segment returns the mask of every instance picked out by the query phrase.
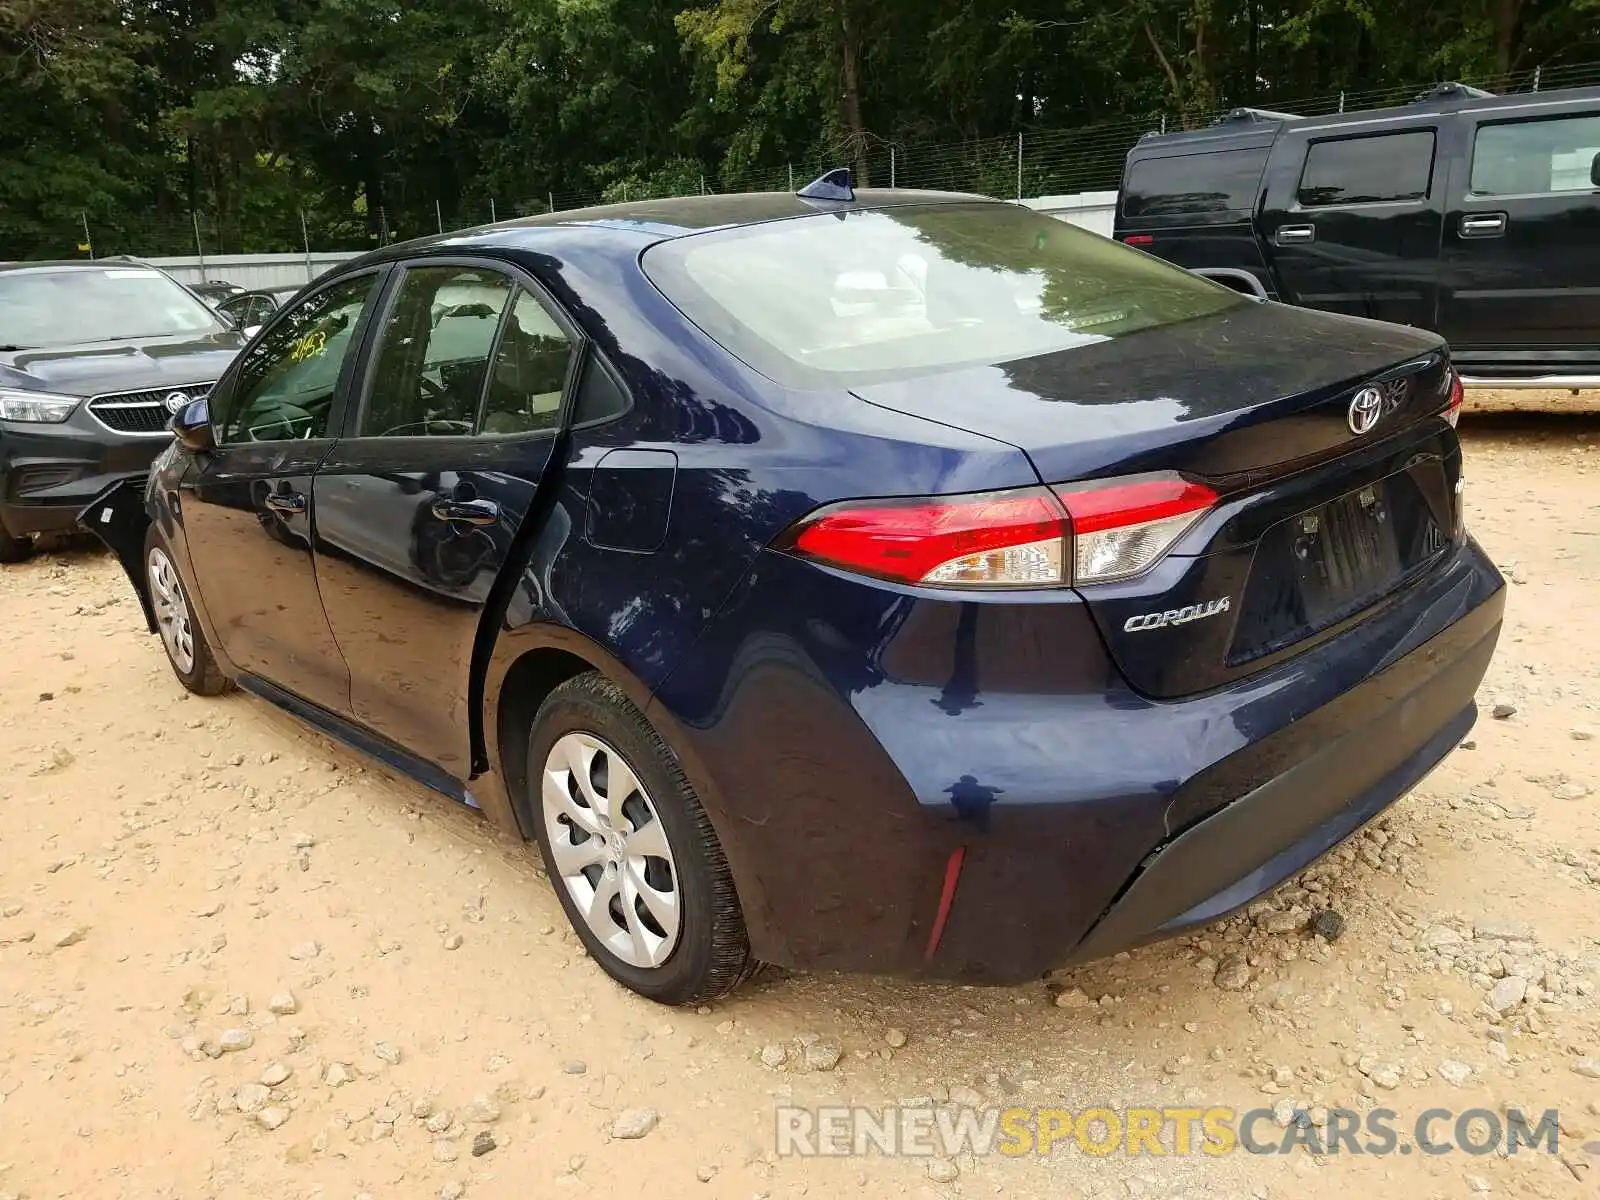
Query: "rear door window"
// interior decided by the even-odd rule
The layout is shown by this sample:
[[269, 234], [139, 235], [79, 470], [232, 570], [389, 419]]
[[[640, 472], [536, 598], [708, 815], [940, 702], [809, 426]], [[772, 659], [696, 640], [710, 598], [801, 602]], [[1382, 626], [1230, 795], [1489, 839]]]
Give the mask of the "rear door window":
[[1297, 192], [1297, 201], [1303, 208], [1421, 200], [1429, 194], [1433, 171], [1435, 134], [1431, 129], [1311, 142]]
[[1583, 115], [1500, 122], [1482, 125], [1476, 130], [1470, 185], [1471, 194], [1491, 196], [1594, 191], [1591, 173], [1594, 160], [1600, 153], [1600, 114]]
[[1124, 189], [1123, 212], [1129, 219], [1238, 212], [1246, 215], [1255, 209], [1261, 175], [1267, 156], [1267, 149], [1237, 149], [1204, 153], [1136, 160], [1130, 167]]
[[384, 323], [360, 430], [363, 437], [464, 436], [473, 434], [500, 322], [514, 290], [511, 280], [497, 272], [475, 267], [409, 267]]
[[553, 430], [558, 426], [574, 345], [536, 296], [524, 290], [517, 295], [494, 358], [480, 431], [486, 434], [514, 434]]
[[500, 272], [481, 266], [409, 266], [383, 323], [359, 430], [360, 437], [460, 437], [550, 433], [558, 427], [576, 344], [540, 297]]

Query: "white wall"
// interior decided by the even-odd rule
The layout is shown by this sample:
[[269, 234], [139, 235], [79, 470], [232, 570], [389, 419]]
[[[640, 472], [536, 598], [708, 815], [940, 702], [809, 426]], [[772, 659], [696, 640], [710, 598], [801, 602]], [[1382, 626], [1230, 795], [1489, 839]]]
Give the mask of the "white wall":
[[1098, 191], [1073, 194], [1037, 197], [1020, 200], [1023, 205], [1108, 237], [1113, 235], [1118, 191]]
[[207, 256], [203, 259], [193, 256], [151, 258], [144, 260], [167, 271], [182, 282], [191, 284], [214, 280], [226, 281], [248, 289], [274, 288], [302, 285], [339, 263], [356, 256], [349, 251], [310, 254], [242, 254]]

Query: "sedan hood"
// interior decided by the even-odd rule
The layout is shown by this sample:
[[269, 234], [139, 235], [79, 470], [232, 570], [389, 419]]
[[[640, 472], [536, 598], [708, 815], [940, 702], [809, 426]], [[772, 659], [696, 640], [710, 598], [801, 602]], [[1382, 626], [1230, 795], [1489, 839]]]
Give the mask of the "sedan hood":
[[[870, 403], [999, 439], [1026, 451], [1046, 483], [1158, 469], [1180, 470], [1215, 478], [1255, 474], [1341, 450], [1358, 439], [1347, 422], [1352, 388], [1404, 363], [1433, 368], [1442, 359], [1445, 347], [1438, 337], [1414, 329], [1267, 303], [1246, 303], [1219, 314], [1013, 362], [855, 388], [854, 394]], [[1424, 374], [1428, 387], [1412, 387], [1370, 436], [1382, 437], [1443, 406], [1447, 396], [1432, 394], [1437, 375]]]
[[0, 386], [83, 396], [158, 389], [217, 380], [245, 342], [236, 331], [219, 331], [204, 335], [185, 335], [0, 352]]

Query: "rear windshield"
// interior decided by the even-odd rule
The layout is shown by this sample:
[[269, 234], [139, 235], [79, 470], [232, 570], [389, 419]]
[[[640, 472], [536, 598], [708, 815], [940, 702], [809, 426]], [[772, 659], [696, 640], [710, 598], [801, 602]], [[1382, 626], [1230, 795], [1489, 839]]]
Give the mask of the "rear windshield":
[[641, 261], [650, 278], [685, 314], [725, 348], [772, 379], [796, 388], [843, 386], [1013, 360], [1083, 346], [1219, 312], [1249, 301], [1232, 291], [1093, 233], [1018, 206], [993, 202], [936, 204], [822, 214], [721, 230], [658, 243]]
[[211, 309], [163, 272], [150, 268], [111, 268], [27, 269], [0, 273], [0, 345], [28, 348], [51, 347], [160, 336], [214, 333], [226, 328]]
[[1263, 149], [1237, 149], [1176, 156], [1137, 159], [1130, 165], [1122, 196], [1123, 214], [1130, 219], [1226, 213], [1249, 214], [1254, 210], [1267, 151]]

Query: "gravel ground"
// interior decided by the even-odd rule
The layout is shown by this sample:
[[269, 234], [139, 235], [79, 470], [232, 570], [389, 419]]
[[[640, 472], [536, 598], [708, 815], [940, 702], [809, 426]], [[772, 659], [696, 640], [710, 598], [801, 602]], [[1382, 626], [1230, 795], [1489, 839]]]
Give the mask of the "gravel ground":
[[[540, 1197], [585, 1191], [667, 1197], [914, 1196], [1126, 1197], [1593, 1196], [1600, 1177], [1600, 826], [1592, 787], [1600, 787], [1600, 458], [1600, 415], [1563, 397], [1476, 395], [1465, 418], [1471, 526], [1512, 578], [1508, 623], [1471, 740], [1381, 822], [1271, 899], [1219, 927], [1020, 989], [970, 989], [857, 978], [766, 974], [733, 999], [699, 1011], [656, 1008], [613, 987], [580, 951], [529, 851], [494, 835], [469, 812], [395, 778], [251, 699], [192, 700], [177, 686], [110, 557], [68, 546], [0, 576], [0, 1197]], [[1326, 1108], [1393, 1108], [1402, 1128], [1427, 1107], [1561, 1110], [1559, 1154], [1089, 1155], [1069, 1146], [1047, 1157], [793, 1159], [774, 1153], [776, 1104], [891, 1104], [902, 1099], [945, 1104], [1277, 1107], [1279, 1124], [1324, 1121]]]

